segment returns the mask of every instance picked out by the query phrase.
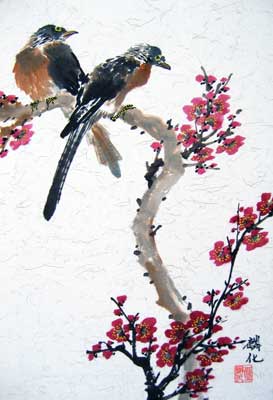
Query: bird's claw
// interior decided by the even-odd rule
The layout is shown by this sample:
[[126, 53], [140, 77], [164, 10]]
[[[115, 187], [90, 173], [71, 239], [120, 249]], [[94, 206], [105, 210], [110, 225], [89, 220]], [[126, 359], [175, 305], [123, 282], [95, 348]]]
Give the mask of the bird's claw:
[[51, 97], [46, 98], [46, 102], [47, 110], [49, 109], [50, 104], [54, 104], [55, 100], [57, 100], [57, 97], [55, 96]]
[[37, 110], [38, 110], [38, 106], [40, 102], [40, 100], [36, 100], [34, 101], [31, 103], [30, 104], [30, 108], [31, 106], [32, 113]]
[[119, 111], [111, 116], [111, 119], [112, 121], [116, 121], [119, 117], [123, 117], [125, 115], [126, 111], [130, 110], [131, 109], [135, 109], [136, 107], [131, 104], [130, 104], [123, 106]]

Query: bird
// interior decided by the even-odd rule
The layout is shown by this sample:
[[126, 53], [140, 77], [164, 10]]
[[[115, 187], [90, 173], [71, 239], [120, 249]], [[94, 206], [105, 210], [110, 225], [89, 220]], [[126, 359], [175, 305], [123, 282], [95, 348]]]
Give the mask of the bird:
[[[56, 96], [62, 92], [67, 92], [74, 96], [77, 96], [82, 85], [88, 81], [88, 77], [84, 72], [76, 56], [65, 41], [70, 37], [78, 32], [74, 30], [67, 31], [65, 28], [51, 24], [42, 27], [32, 34], [25, 46], [17, 54], [13, 70], [17, 86], [32, 98], [32, 100], [44, 100], [47, 98]], [[69, 116], [74, 108], [75, 103], [71, 109], [63, 109], [64, 115]]]
[[[65, 28], [51, 24], [49, 24], [40, 28], [32, 34], [25, 46], [20, 50], [16, 57], [13, 70], [17, 86], [32, 98], [33, 101], [42, 100], [62, 94], [67, 93], [75, 97], [75, 101], [71, 103], [71, 100], [61, 107], [64, 114], [68, 119], [75, 107], [76, 100], [79, 96], [84, 86], [89, 80], [88, 74], [85, 74], [78, 59], [66, 41], [70, 37], [78, 32], [74, 30], [66, 30]], [[115, 176], [120, 177], [120, 171], [118, 162], [121, 158], [120, 154], [110, 140], [107, 130], [101, 125], [94, 125], [92, 128], [92, 134], [88, 135], [90, 141], [94, 146], [97, 157], [100, 163], [107, 165]]]
[[45, 219], [50, 220], [56, 209], [57, 205], [60, 200], [63, 186], [70, 166], [78, 147], [86, 133], [104, 114], [103, 105], [111, 105], [115, 112], [122, 104], [128, 92], [135, 88], [145, 85], [149, 79], [152, 66], [157, 66], [169, 70], [171, 69], [162, 53], [160, 48], [146, 43], [141, 43], [131, 47], [124, 53], [116, 57], [108, 59], [94, 68], [89, 77], [89, 81], [85, 86], [77, 105], [70, 117], [69, 121], [61, 133], [61, 137], [68, 137], [65, 147], [57, 166], [44, 208], [43, 213]]

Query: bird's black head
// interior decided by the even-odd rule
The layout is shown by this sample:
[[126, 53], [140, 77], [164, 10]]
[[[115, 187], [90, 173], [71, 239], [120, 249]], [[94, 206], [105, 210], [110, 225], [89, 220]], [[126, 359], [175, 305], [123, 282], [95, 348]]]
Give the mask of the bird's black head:
[[139, 60], [146, 63], [164, 68], [169, 70], [171, 69], [170, 65], [166, 63], [165, 57], [163, 56], [161, 51], [160, 48], [145, 43], [143, 44], [135, 45], [128, 50], [128, 53], [132, 54], [135, 57]]
[[77, 31], [68, 31], [64, 28], [59, 26], [51, 25], [52, 24], [48, 25], [47, 25], [40, 28], [33, 34], [31, 38], [34, 46], [38, 46], [38, 45], [53, 41], [60, 40], [64, 41], [65, 40], [72, 35], [78, 33]]

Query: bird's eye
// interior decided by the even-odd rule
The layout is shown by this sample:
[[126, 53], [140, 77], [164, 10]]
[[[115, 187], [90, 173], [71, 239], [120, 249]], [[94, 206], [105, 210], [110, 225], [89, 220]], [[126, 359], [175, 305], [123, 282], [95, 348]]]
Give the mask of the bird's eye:
[[160, 61], [162, 56], [161, 55], [157, 55], [154, 57], [155, 61], [158, 61], [156, 62]]
[[61, 32], [62, 31], [62, 27], [58, 26], [56, 26], [55, 29], [56, 32]]

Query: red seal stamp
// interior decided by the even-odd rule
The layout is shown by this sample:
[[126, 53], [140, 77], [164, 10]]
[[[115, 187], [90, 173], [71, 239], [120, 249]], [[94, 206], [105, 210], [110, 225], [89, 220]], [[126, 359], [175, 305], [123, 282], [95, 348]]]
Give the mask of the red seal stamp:
[[251, 364], [247, 364], [245, 365], [235, 365], [234, 368], [234, 382], [237, 383], [249, 383], [253, 382], [253, 367]]

